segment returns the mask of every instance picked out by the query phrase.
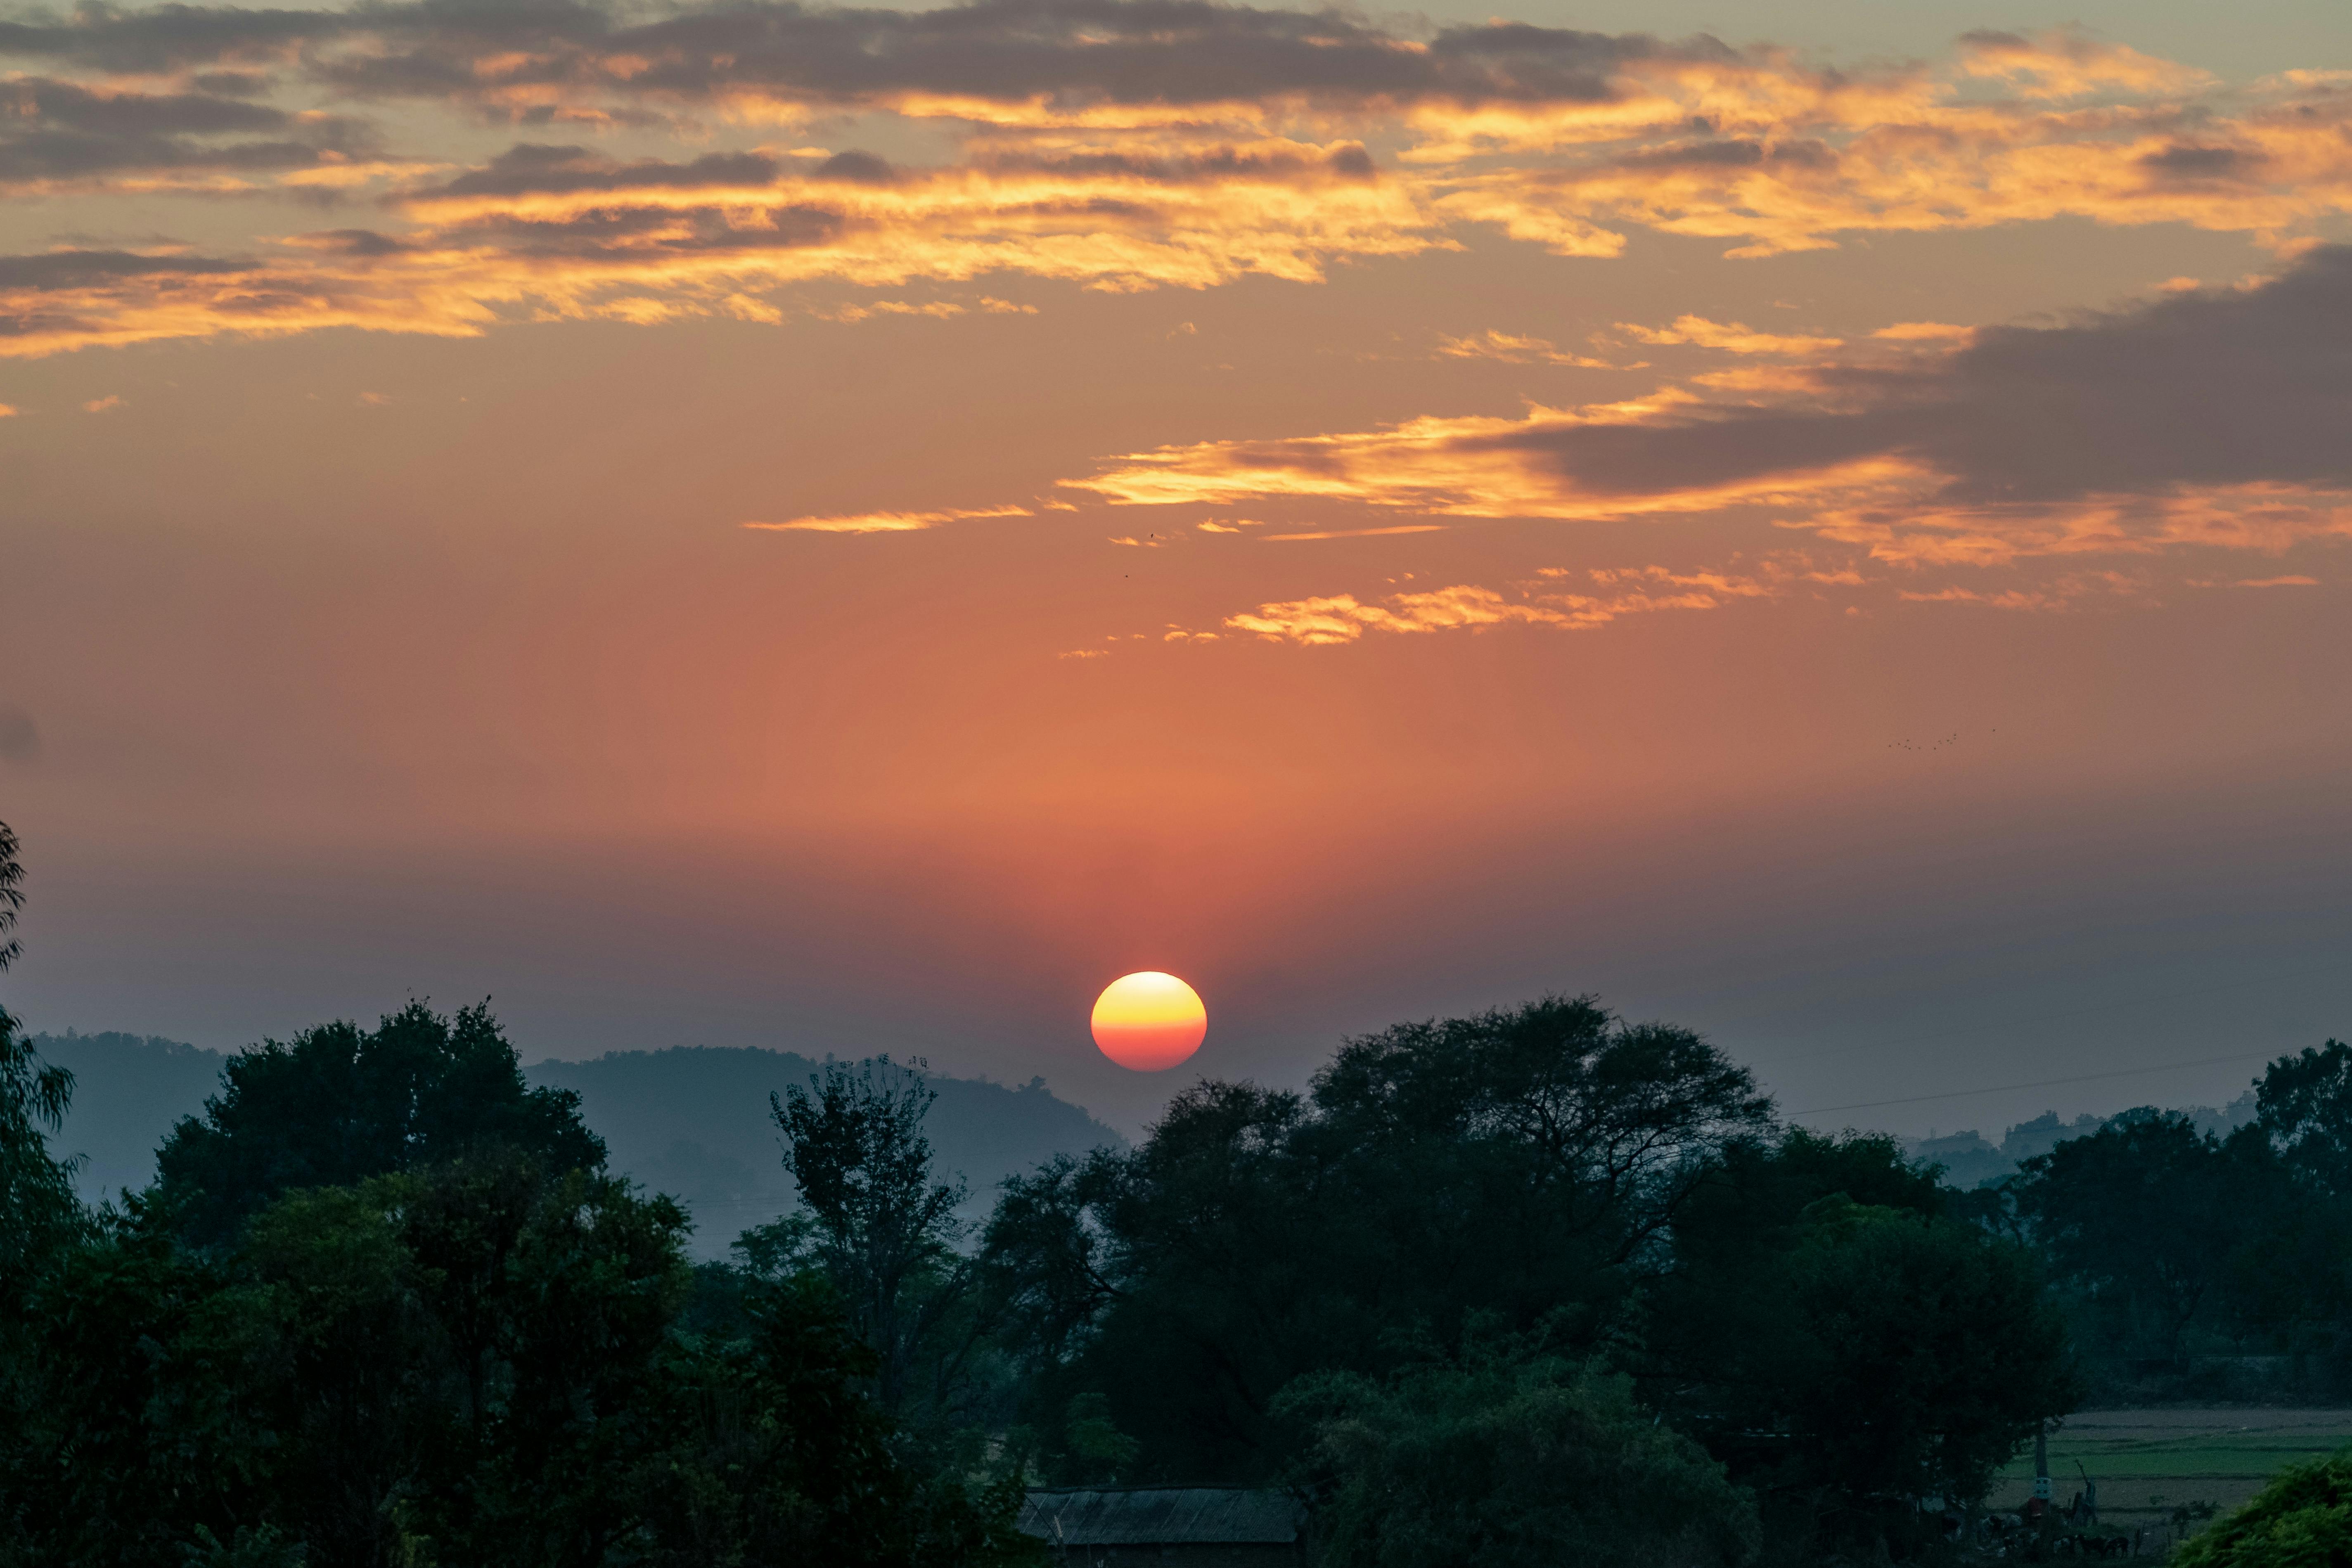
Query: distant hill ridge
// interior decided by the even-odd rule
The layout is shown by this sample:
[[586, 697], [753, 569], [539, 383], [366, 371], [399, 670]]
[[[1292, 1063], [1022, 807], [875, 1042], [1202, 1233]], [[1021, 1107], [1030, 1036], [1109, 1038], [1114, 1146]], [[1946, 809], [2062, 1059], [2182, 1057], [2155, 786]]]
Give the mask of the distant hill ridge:
[[[523, 1068], [531, 1082], [579, 1090], [584, 1119], [606, 1141], [613, 1169], [684, 1202], [698, 1220], [694, 1249], [699, 1257], [719, 1257], [740, 1231], [790, 1209], [794, 1200], [769, 1111], [768, 1096], [822, 1070], [824, 1059], [763, 1047], [678, 1047], [613, 1053], [584, 1061], [542, 1060]], [[157, 1037], [69, 1033], [31, 1037], [43, 1058], [72, 1069], [77, 1079], [73, 1105], [56, 1147], [84, 1158], [79, 1184], [89, 1198], [144, 1187], [154, 1174], [154, 1149], [179, 1117], [200, 1113], [230, 1055]], [[927, 1124], [940, 1170], [961, 1175], [971, 1188], [973, 1212], [985, 1212], [999, 1182], [1058, 1154], [1126, 1144], [1118, 1133], [1049, 1091], [1041, 1077], [1019, 1087], [936, 1075], [929, 1079], [938, 1095]]]

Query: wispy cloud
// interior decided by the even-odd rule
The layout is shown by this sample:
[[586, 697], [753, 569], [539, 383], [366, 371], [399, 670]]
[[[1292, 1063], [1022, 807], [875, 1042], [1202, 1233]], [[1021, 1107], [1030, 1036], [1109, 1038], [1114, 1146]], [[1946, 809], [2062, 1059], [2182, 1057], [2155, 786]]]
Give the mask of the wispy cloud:
[[1368, 431], [1201, 443], [1122, 455], [1073, 485], [1121, 505], [1223, 504], [1290, 496], [1441, 515], [1598, 520], [1752, 509], [1888, 560], [1994, 563], [2025, 555], [2146, 551], [2186, 546], [2278, 551], [2303, 538], [2352, 536], [2352, 446], [2343, 439], [2340, 410], [2352, 401], [2352, 247], [2313, 248], [2273, 279], [2251, 288], [2166, 295], [2135, 308], [2051, 327], [1984, 327], [1963, 346], [1742, 379], [1736, 402], [1671, 387], [1641, 398], [1568, 409], [1534, 406], [1524, 416], [1428, 416]]
[[[1493, 23], [1408, 36], [1349, 16], [1171, 0], [1002, 0], [913, 12], [751, 1], [634, 21], [598, 7], [101, 8], [0, 24], [0, 56], [35, 68], [0, 85], [0, 190], [89, 199], [258, 197], [273, 214], [342, 203], [378, 226], [302, 230], [279, 221], [209, 252], [156, 247], [0, 257], [0, 354], [30, 354], [221, 332], [265, 336], [331, 328], [470, 336], [515, 320], [782, 319], [777, 294], [819, 280], [869, 291], [1013, 273], [1103, 290], [1217, 288], [1253, 275], [1313, 283], [1336, 262], [1450, 247], [1481, 226], [1565, 255], [1616, 256], [1633, 228], [1720, 239], [1736, 257], [1835, 247], [1850, 235], [1975, 228], [2071, 216], [2115, 225], [2179, 224], [2256, 236], [2287, 252], [2352, 210], [2352, 93], [2328, 73], [2292, 73], [2244, 89], [2081, 35], [1973, 34], [1941, 62], [1831, 71], [1781, 50]], [[925, 167], [806, 141], [855, 110], [896, 145], [908, 121], [946, 129], [956, 153]], [[1835, 345], [1697, 317], [1630, 331], [1652, 342], [1796, 358]], [[1494, 331], [1444, 342], [1441, 354], [1576, 367], [1604, 363], [1539, 339]], [[461, 166], [400, 144], [440, 147], [446, 130], [507, 121], [536, 138]], [[674, 157], [616, 158], [559, 138], [620, 127], [672, 142]], [[867, 300], [833, 308], [838, 317], [1001, 308], [1001, 304]], [[340, 108], [281, 108], [296, 90]]]
[[1590, 571], [1594, 593], [1573, 592], [1559, 582], [1543, 582], [1513, 595], [1472, 584], [1402, 593], [1367, 602], [1347, 594], [1265, 604], [1224, 619], [1223, 627], [1267, 640], [1307, 646], [1329, 646], [1356, 642], [1370, 633], [1410, 635], [1523, 626], [1573, 631], [1593, 629], [1627, 616], [1718, 608], [1739, 600], [1778, 597], [1799, 578], [1785, 567], [1769, 567], [1762, 575], [1709, 572], [1678, 573], [1662, 566]]
[[1817, 355], [1843, 346], [1843, 340], [1833, 337], [1780, 335], [1755, 331], [1740, 323], [1718, 323], [1693, 314], [1680, 316], [1670, 327], [1654, 329], [1629, 322], [1618, 322], [1619, 330], [1644, 343], [1654, 345], [1686, 344], [1739, 354]]
[[1442, 336], [1436, 352], [1441, 357], [1491, 360], [1513, 363], [1543, 364], [1601, 369], [1643, 369], [1643, 363], [1622, 366], [1601, 359], [1563, 352], [1547, 339], [1513, 335], [1491, 329], [1483, 334], [1465, 337]]
[[1033, 515], [1028, 509], [1013, 505], [978, 509], [961, 509], [924, 511], [880, 511], [854, 514], [804, 516], [782, 521], [745, 521], [739, 526], [754, 530], [860, 534], [919, 531], [961, 521]]

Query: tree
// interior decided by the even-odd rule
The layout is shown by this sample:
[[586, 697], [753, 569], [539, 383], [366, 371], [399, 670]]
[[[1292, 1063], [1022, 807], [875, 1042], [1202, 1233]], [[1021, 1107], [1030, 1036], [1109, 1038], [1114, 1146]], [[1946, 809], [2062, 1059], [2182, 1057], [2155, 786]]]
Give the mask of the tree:
[[2119, 1116], [2093, 1134], [2060, 1143], [2049, 1152], [2025, 1162], [2014, 1189], [2019, 1212], [2060, 1277], [2082, 1290], [2110, 1342], [2177, 1364], [2183, 1354], [2185, 1333], [2200, 1314], [2212, 1316], [2249, 1230], [2249, 1166], [2181, 1114], [2145, 1109]]
[[644, 1560], [656, 1568], [705, 1568], [713, 1564], [819, 1563], [850, 1568], [1019, 1568], [1045, 1561], [1043, 1544], [1013, 1528], [1023, 1493], [1017, 1472], [975, 1490], [959, 1479], [908, 1464], [897, 1430], [868, 1393], [879, 1358], [846, 1319], [829, 1279], [805, 1270], [744, 1282], [745, 1334], [682, 1358], [672, 1397], [674, 1457], [651, 1500], [652, 1546]]
[[1695, 1034], [1665, 1026], [1623, 1024], [1589, 997], [1550, 999], [1463, 1019], [1407, 1025], [1346, 1043], [1304, 1096], [1241, 1084], [1204, 1083], [1178, 1095], [1140, 1148], [1056, 1162], [1007, 1185], [984, 1239], [992, 1282], [1034, 1374], [1030, 1417], [1043, 1432], [1067, 1430], [1070, 1400], [1098, 1392], [1115, 1427], [1140, 1444], [1137, 1473], [1172, 1479], [1264, 1479], [1280, 1471], [1288, 1440], [1268, 1412], [1276, 1392], [1306, 1372], [1341, 1369], [1372, 1376], [1462, 1343], [1475, 1323], [1523, 1333], [1542, 1326], [1570, 1351], [1592, 1351], [1625, 1327], [1639, 1287], [1665, 1267], [1664, 1229], [1725, 1142], [1769, 1122], [1769, 1106], [1748, 1076]]
[[2319, 1049], [2309, 1048], [2273, 1062], [2256, 1086], [2257, 1123], [2297, 1173], [2326, 1193], [2352, 1197], [2352, 1045], [2331, 1038]]
[[509, 1152], [282, 1196], [247, 1225], [230, 1249], [180, 1247], [157, 1204], [139, 1197], [46, 1277], [32, 1300], [29, 1424], [0, 1479], [0, 1563], [101, 1562], [176, 1568], [191, 1559], [260, 1568], [404, 1568], [419, 1563], [519, 1563], [540, 1568], [669, 1568], [799, 1561], [880, 1568], [1030, 1563], [1034, 1544], [1013, 1530], [1018, 1479], [980, 1490], [908, 1462], [899, 1433], [866, 1391], [875, 1364], [819, 1275], [750, 1283], [739, 1333], [710, 1339], [684, 1327], [683, 1212], [593, 1172], [550, 1173]]
[[[41, 1264], [79, 1230], [82, 1214], [72, 1183], [72, 1166], [51, 1154], [47, 1134], [59, 1131], [74, 1088], [70, 1071], [42, 1061], [11, 1014], [0, 1005], [0, 1315], [13, 1318], [19, 1297]], [[0, 972], [5, 972], [22, 950], [12, 935], [24, 899], [18, 839], [5, 823], [0, 823]]]
[[1865, 1542], [1903, 1527], [1918, 1498], [1977, 1499], [2021, 1440], [2076, 1399], [2063, 1322], [2044, 1293], [2033, 1257], [2025, 1247], [1946, 1215], [1933, 1178], [1908, 1167], [1891, 1139], [1823, 1137], [1792, 1128], [1772, 1142], [1743, 1141], [1727, 1149], [1674, 1223], [1675, 1269], [1655, 1286], [1644, 1328], [1643, 1384], [1665, 1412], [1700, 1436], [1738, 1479], [1756, 1487], [1777, 1525]]
[[967, 1194], [960, 1182], [934, 1181], [923, 1120], [935, 1097], [920, 1060], [901, 1068], [884, 1056], [856, 1064], [830, 1063], [808, 1083], [771, 1096], [772, 1114], [784, 1139], [783, 1157], [806, 1211], [747, 1236], [748, 1249], [772, 1274], [806, 1257], [830, 1279], [854, 1330], [874, 1349], [876, 1394], [884, 1411], [896, 1417], [919, 1414], [933, 1424], [948, 1418], [979, 1336], [970, 1317], [973, 1268], [958, 1248], [966, 1230], [955, 1214]]
[[1313, 1434], [1298, 1478], [1318, 1499], [1315, 1530], [1320, 1562], [1342, 1568], [1726, 1568], [1753, 1557], [1759, 1535], [1754, 1503], [1696, 1443], [1656, 1422], [1633, 1401], [1629, 1384], [1552, 1358], [1477, 1352], [1462, 1363], [1413, 1365], [1380, 1381], [1348, 1373], [1312, 1373], [1286, 1388], [1275, 1403], [1276, 1415], [1308, 1425]]
[[[0, 1475], [14, 1475], [38, 1462], [37, 1441], [30, 1436], [30, 1424], [44, 1394], [32, 1366], [32, 1304], [39, 1287], [87, 1233], [88, 1220], [74, 1189], [72, 1166], [51, 1152], [47, 1135], [59, 1131], [74, 1086], [70, 1072], [42, 1060], [5, 1006], [0, 1006]], [[24, 900], [18, 839], [6, 824], [0, 822], [0, 971], [5, 971], [22, 949], [12, 934]], [[24, 1529], [23, 1513], [28, 1499], [0, 1489], [0, 1563], [8, 1563]]]
[[370, 1032], [344, 1021], [309, 1029], [287, 1044], [269, 1039], [226, 1065], [221, 1092], [207, 1100], [204, 1118], [184, 1118], [158, 1152], [159, 1184], [190, 1240], [203, 1246], [226, 1246], [245, 1221], [289, 1189], [353, 1184], [371, 1177], [501, 1149], [519, 1151], [551, 1173], [603, 1167], [604, 1147], [582, 1121], [574, 1091], [529, 1088], [515, 1053], [484, 1003], [446, 1017], [413, 1002]]

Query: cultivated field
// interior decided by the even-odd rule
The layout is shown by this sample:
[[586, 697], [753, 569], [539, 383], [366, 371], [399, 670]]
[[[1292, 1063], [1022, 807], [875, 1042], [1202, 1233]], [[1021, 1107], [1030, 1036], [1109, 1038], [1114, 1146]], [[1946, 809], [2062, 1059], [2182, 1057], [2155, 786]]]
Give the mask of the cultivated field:
[[[2062, 1508], [2082, 1489], [2085, 1473], [2096, 1483], [2101, 1521], [2123, 1529], [2164, 1524], [2177, 1507], [2199, 1501], [2216, 1503], [2225, 1512], [2252, 1497], [2272, 1475], [2289, 1463], [2326, 1456], [2352, 1442], [2352, 1409], [2180, 1408], [2177, 1409], [2083, 1411], [2071, 1415], [2048, 1442], [2053, 1499]], [[2030, 1447], [2002, 1472], [1990, 1500], [2000, 1510], [2019, 1509], [2032, 1494], [2033, 1461]]]

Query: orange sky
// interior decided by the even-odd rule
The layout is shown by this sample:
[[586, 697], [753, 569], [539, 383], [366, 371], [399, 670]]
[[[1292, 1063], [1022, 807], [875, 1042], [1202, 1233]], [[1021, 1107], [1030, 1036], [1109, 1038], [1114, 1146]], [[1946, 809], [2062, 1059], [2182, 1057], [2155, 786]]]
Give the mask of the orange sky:
[[[2093, 16], [1958, 16], [1915, 37], [1825, 5], [1766, 37], [1672, 14], [1398, 21], [1233, 7], [1045, 0], [926, 11], [524, 9], [0, 14], [0, 794], [35, 872], [16, 1007], [37, 1027], [131, 1028], [229, 1046], [315, 1018], [492, 992], [530, 1056], [686, 1042], [925, 1051], [942, 1068], [1048, 1080], [1130, 1127], [1165, 1093], [1093, 1058], [1086, 1008], [1117, 973], [1166, 968], [1201, 987], [1214, 1022], [1199, 1069], [1297, 1082], [1343, 1031], [1563, 989], [1708, 1028], [1801, 1110], [2285, 1047], [2346, 1030], [2341, 898], [2352, 712], [2342, 671], [2352, 467], [2352, 53], [2289, 0], [2227, 29], [2180, 5]], [[1856, 1112], [1907, 1128], [2232, 1093], [2252, 1064]]]

